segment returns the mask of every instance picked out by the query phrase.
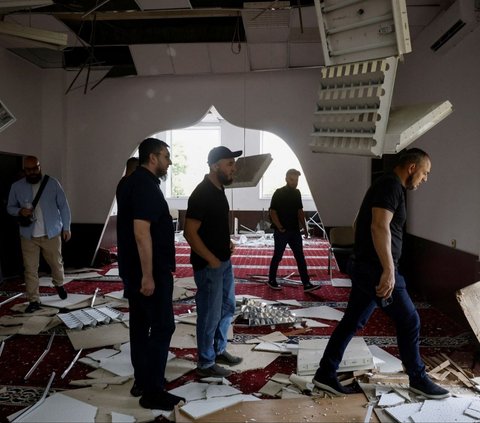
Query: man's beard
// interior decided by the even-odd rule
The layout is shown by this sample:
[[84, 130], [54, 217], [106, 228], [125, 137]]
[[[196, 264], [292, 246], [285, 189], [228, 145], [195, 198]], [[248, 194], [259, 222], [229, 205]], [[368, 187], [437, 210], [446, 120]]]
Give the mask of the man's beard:
[[227, 186], [233, 183], [233, 178], [229, 178], [225, 173], [219, 170], [218, 172], [217, 170], [217, 176], [219, 181], [223, 186]]
[[165, 181], [167, 178], [167, 174], [168, 172], [162, 169], [157, 169], [156, 174], [156, 175], [161, 181]]
[[28, 175], [25, 176], [27, 182], [31, 184], [35, 184], [39, 182], [42, 178], [42, 174], [40, 173], [36, 174]]
[[409, 190], [414, 190], [417, 188], [415, 187], [414, 187], [412, 183], [414, 175], [414, 174], [410, 175], [409, 175], [406, 180], [406, 189]]

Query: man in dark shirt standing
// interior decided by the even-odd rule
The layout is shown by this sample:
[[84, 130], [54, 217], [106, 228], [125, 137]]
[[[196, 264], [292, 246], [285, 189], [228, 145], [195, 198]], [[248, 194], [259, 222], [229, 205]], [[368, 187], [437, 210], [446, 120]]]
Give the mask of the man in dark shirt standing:
[[235, 309], [234, 277], [230, 258], [234, 248], [230, 238], [229, 205], [223, 187], [232, 184], [235, 168], [235, 158], [241, 155], [242, 151], [233, 151], [223, 146], [212, 148], [208, 156], [209, 174], [205, 175], [204, 179], [195, 189], [189, 198], [184, 231], [184, 235], [191, 248], [191, 262], [197, 287], [196, 299], [197, 313], [197, 324], [196, 329], [198, 356], [197, 374], [203, 377], [227, 377], [231, 375], [231, 371], [217, 364], [237, 365], [243, 360], [226, 352], [229, 329]]
[[[116, 190], [116, 196], [118, 199], [118, 194], [122, 186], [127, 179], [137, 168], [139, 164], [139, 159], [136, 157], [130, 157], [126, 163], [125, 173], [119, 181]], [[123, 282], [124, 286], [124, 293], [123, 298], [128, 298], [128, 279], [125, 275], [118, 273]]]
[[356, 220], [355, 229], [355, 257], [351, 270], [352, 287], [347, 308], [344, 315], [331, 336], [313, 381], [316, 386], [335, 395], [340, 395], [354, 392], [351, 388], [343, 387], [338, 381], [336, 373], [345, 350], [356, 331], [364, 327], [375, 308], [379, 306], [396, 324], [398, 345], [400, 356], [409, 378], [411, 390], [428, 398], [437, 399], [448, 397], [449, 392], [431, 381], [427, 375], [419, 350], [419, 339], [420, 321], [418, 313], [407, 291], [404, 278], [398, 271], [398, 263], [401, 255], [404, 224], [406, 220], [405, 191], [417, 189], [422, 182], [426, 182], [431, 169], [431, 161], [426, 152], [416, 148], [400, 152], [397, 164], [392, 173], [388, 173], [378, 179], [366, 193]]
[[285, 176], [286, 185], [276, 190], [273, 194], [269, 211], [274, 231], [274, 253], [270, 263], [269, 276], [267, 284], [270, 288], [277, 290], [281, 289], [276, 279], [278, 267], [282, 259], [287, 243], [290, 247], [296, 260], [298, 269], [303, 286], [305, 292], [312, 292], [321, 286], [312, 284], [308, 274], [306, 261], [303, 250], [302, 236], [300, 232], [300, 225], [303, 230], [305, 235], [308, 235], [301, 197], [301, 193], [297, 188], [298, 184], [298, 180], [301, 173], [295, 169], [289, 169]]
[[168, 206], [161, 191], [159, 178], [165, 177], [171, 162], [167, 143], [154, 138], [147, 138], [139, 146], [139, 166], [121, 185], [117, 193], [118, 208], [117, 225], [118, 261], [120, 274], [129, 280], [127, 288], [130, 312], [130, 337], [131, 359], [134, 370], [134, 384], [131, 390], [132, 396], [140, 396], [140, 405], [145, 408], [153, 409], [172, 410], [181, 399], [165, 391], [165, 370], [171, 337], [175, 329], [172, 300], [173, 286], [173, 278], [172, 273], [175, 269], [175, 253], [173, 225]]

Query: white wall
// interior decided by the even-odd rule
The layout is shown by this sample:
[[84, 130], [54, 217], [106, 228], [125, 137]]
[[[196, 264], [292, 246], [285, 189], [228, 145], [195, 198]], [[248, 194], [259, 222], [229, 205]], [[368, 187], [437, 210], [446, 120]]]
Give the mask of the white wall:
[[413, 43], [413, 53], [406, 56], [404, 64], [400, 64], [397, 74], [393, 104], [406, 104], [432, 102], [448, 100], [453, 104], [454, 112], [442, 122], [420, 138], [412, 145], [424, 149], [430, 154], [432, 161], [432, 170], [428, 183], [409, 196], [409, 211], [408, 232], [444, 245], [451, 245], [451, 240], [456, 240], [457, 249], [478, 255], [480, 251], [480, 115], [479, 111], [480, 93], [480, 28], [446, 54], [434, 53], [429, 48], [419, 48]]

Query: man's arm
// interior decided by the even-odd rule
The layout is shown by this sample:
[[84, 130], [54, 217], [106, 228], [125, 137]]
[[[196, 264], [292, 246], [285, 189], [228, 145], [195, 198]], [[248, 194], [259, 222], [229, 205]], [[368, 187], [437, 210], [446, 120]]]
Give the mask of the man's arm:
[[383, 298], [388, 298], [392, 294], [395, 282], [395, 270], [391, 248], [391, 240], [390, 223], [393, 217], [393, 213], [386, 209], [376, 207], [372, 207], [372, 217], [371, 230], [374, 247], [381, 263], [383, 270], [379, 283], [376, 290], [377, 296]]
[[[64, 191], [59, 182], [55, 180], [56, 184], [56, 199], [57, 205], [62, 221], [63, 226], [62, 235], [64, 241], [69, 241], [71, 237], [71, 233], [70, 229], [71, 223], [71, 213], [69, 205]], [[52, 182], [51, 178], [48, 182]]]
[[308, 231], [307, 229], [305, 215], [303, 209], [299, 209], [298, 212], [298, 218], [300, 226], [300, 228], [302, 228], [306, 237], [308, 237]]
[[140, 291], [144, 296], [150, 296], [153, 294], [155, 287], [153, 276], [152, 249], [152, 242], [150, 228], [151, 223], [146, 220], [134, 219], [134, 233], [141, 264], [142, 274], [141, 288]]
[[190, 218], [185, 218], [184, 236], [185, 238], [194, 252], [207, 261], [209, 266], [212, 268], [216, 268], [220, 267], [221, 262], [207, 247], [199, 235], [198, 232], [202, 221]]
[[12, 186], [9, 193], [7, 205], [7, 211], [10, 215], [14, 216], [18, 216], [20, 215], [25, 217], [30, 216], [33, 214], [32, 210], [23, 208], [18, 199], [17, 190]]
[[282, 225], [279, 219], [278, 214], [276, 211], [276, 210], [270, 208], [269, 213], [270, 211], [270, 217], [273, 223], [277, 229], [278, 230], [281, 232], [285, 232], [285, 230]]

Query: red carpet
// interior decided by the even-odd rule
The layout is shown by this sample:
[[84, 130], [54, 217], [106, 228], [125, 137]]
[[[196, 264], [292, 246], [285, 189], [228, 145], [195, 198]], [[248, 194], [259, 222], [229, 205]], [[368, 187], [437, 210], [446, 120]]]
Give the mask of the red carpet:
[[[2, 367], [0, 375], [0, 387], [7, 386], [6, 392], [0, 394], [0, 421], [7, 421], [6, 416], [21, 408], [34, 402], [41, 396], [51, 374], [54, 370], [57, 375], [52, 386], [54, 390], [71, 389], [68, 380], [84, 378], [92, 369], [78, 362], [63, 381], [60, 376], [76, 354], [62, 326], [57, 326], [56, 335], [50, 351], [32, 376], [25, 382], [24, 377], [46, 347], [51, 333], [32, 336], [16, 335], [6, 341], [0, 360]], [[284, 285], [282, 291], [273, 291], [264, 284], [252, 280], [252, 275], [267, 275], [273, 249], [272, 245], [238, 246], [232, 259], [236, 279], [236, 294], [251, 294], [270, 300], [281, 299], [297, 299], [303, 306], [328, 305], [343, 311], [348, 300], [349, 288], [333, 288], [328, 280], [327, 263], [328, 242], [322, 240], [307, 240], [305, 251], [311, 280], [323, 284], [321, 289], [309, 294], [304, 293], [301, 285]], [[476, 342], [470, 328], [463, 327], [426, 303], [414, 297], [422, 321], [421, 340], [421, 352], [426, 355], [442, 352], [452, 356], [459, 364], [469, 367], [473, 364], [473, 358]], [[265, 369], [250, 371], [236, 374], [229, 378], [234, 385], [245, 393], [257, 392], [265, 383], [268, 378], [278, 372], [290, 374], [296, 370], [296, 358], [292, 356], [281, 356]], [[376, 344], [393, 354], [397, 354], [394, 326], [380, 310], [376, 310], [366, 328], [357, 335], [363, 336], [368, 344]], [[70, 282], [67, 286], [68, 291], [73, 293], [92, 294], [98, 286], [103, 294], [122, 289], [122, 284], [117, 278], [105, 278], [99, 281], [86, 280]], [[189, 248], [185, 243], [177, 245], [177, 277], [192, 276], [192, 270], [189, 264]], [[246, 327], [235, 326], [233, 342], [239, 342], [256, 334], [272, 332], [271, 327]], [[301, 337], [328, 337], [336, 322], [327, 322], [331, 327], [310, 329], [290, 336], [291, 342], [296, 342]], [[0, 285], [0, 302], [24, 289], [20, 280], [9, 280]], [[298, 269], [288, 247], [279, 269], [279, 277], [289, 275]], [[181, 313], [194, 306], [194, 299], [175, 302], [175, 313]], [[26, 301], [20, 298], [0, 307], [0, 316], [12, 314], [10, 306]], [[167, 387], [172, 388], [196, 378], [193, 371], [172, 383]], [[189, 354], [195, 356], [197, 350], [185, 350], [171, 349], [177, 356], [181, 357]], [[54, 288], [41, 288], [41, 294], [55, 294]], [[335, 269], [334, 277], [344, 277]], [[281, 329], [287, 335], [292, 329]], [[84, 349], [82, 356], [92, 352]], [[293, 275], [292, 279], [298, 280], [298, 276]], [[104, 273], [112, 266], [106, 266]]]

